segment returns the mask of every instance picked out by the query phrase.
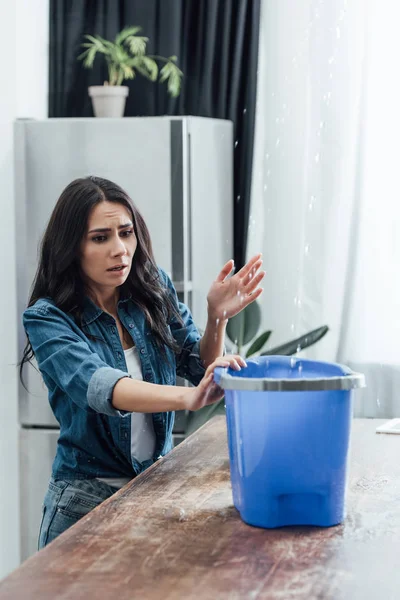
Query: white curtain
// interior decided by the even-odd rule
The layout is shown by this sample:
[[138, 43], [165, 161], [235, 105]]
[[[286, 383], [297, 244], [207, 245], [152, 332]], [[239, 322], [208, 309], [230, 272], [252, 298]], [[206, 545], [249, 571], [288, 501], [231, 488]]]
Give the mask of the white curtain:
[[396, 85], [399, 51], [396, 27], [399, 10], [391, 0], [312, 0], [271, 2], [264, 0], [262, 4], [255, 148], [248, 250], [249, 256], [261, 249], [267, 274], [262, 299], [263, 327], [273, 329], [270, 346], [286, 341], [326, 323], [330, 330], [323, 340], [303, 353], [307, 357], [344, 363], [366, 374], [368, 389], [356, 395], [355, 414], [359, 416], [400, 416], [400, 396], [396, 392], [400, 377], [400, 354], [397, 349], [400, 330], [400, 202], [396, 175], [400, 165], [396, 142], [400, 137], [400, 91]]

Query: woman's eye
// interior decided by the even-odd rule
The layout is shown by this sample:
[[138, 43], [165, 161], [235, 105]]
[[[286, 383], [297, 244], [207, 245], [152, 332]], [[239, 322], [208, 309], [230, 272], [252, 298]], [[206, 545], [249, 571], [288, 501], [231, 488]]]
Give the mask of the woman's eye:
[[123, 232], [122, 231], [122, 235], [124, 235], [124, 237], [128, 237], [133, 234], [133, 230], [127, 230]]
[[100, 243], [98, 242], [103, 242], [106, 238], [106, 236], [97, 236], [92, 238], [92, 241], [96, 242]]

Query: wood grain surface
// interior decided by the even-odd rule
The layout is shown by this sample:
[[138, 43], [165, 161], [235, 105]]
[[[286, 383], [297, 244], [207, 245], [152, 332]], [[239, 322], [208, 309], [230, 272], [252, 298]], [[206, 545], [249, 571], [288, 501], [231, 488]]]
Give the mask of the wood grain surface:
[[61, 599], [65, 600], [92, 599], [222, 599], [315, 600], [398, 600], [400, 596], [400, 435], [375, 434], [375, 427], [383, 421], [356, 419], [353, 424], [347, 518], [343, 525], [331, 528], [295, 527], [266, 530], [245, 525], [232, 503], [225, 421], [224, 417], [216, 417], [169, 454], [97, 508], [44, 549], [29, 559], [0, 583], [0, 599]]

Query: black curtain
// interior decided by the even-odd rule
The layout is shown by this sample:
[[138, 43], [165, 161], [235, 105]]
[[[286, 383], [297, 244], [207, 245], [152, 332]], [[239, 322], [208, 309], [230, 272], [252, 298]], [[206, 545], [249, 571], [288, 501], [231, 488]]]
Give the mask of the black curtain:
[[89, 85], [99, 85], [108, 77], [104, 62], [97, 56], [92, 70], [84, 69], [77, 57], [82, 51], [83, 34], [89, 33], [112, 39], [126, 25], [141, 25], [143, 35], [149, 36], [148, 53], [165, 56], [178, 55], [178, 64], [184, 73], [182, 92], [177, 99], [171, 99], [166, 92], [166, 86], [153, 83], [139, 76], [135, 80], [123, 83], [130, 87], [125, 116], [192, 115], [233, 120], [235, 130], [234, 169], [234, 257], [237, 268], [244, 264], [249, 212], [254, 132], [260, 9], [260, 0], [50, 0], [50, 42], [49, 117], [81, 117], [93, 115], [87, 89]]

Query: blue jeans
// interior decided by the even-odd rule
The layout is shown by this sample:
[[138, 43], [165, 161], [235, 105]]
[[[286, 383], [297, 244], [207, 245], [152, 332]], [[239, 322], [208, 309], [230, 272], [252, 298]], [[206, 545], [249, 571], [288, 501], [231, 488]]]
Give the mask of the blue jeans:
[[40, 527], [38, 543], [38, 551], [45, 546], [101, 503], [115, 493], [117, 489], [95, 479], [83, 480], [75, 480], [71, 482], [62, 480], [55, 480], [51, 477], [43, 505], [41, 525]]

